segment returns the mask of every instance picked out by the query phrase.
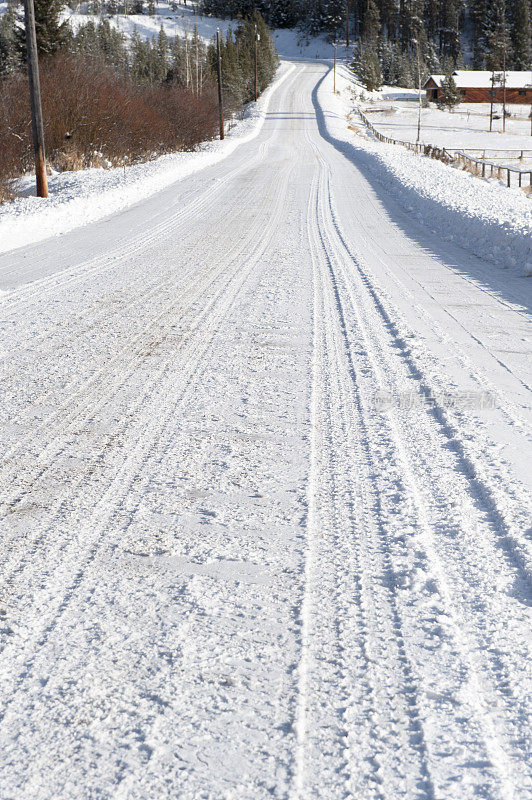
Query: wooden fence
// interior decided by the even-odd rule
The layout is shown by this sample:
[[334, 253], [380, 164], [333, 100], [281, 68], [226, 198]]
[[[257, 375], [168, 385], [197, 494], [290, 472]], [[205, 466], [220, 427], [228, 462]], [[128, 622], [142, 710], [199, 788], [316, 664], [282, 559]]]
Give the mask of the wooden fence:
[[496, 177], [503, 180], [506, 172], [506, 183], [508, 187], [512, 186], [511, 181], [512, 174], [517, 176], [517, 183], [519, 187], [524, 187], [523, 176], [528, 176], [528, 185], [532, 187], [532, 169], [524, 169], [520, 167], [516, 167], [504, 165], [491, 161], [472, 157], [461, 151], [454, 152], [455, 161], [467, 169], [472, 173], [481, 177], [485, 177], [489, 169], [489, 177]]
[[532, 149], [498, 149], [482, 147], [473, 148], [461, 147], [460, 152], [472, 155], [482, 160], [497, 159], [504, 159], [504, 161], [532, 161]]
[[[471, 173], [485, 178], [488, 168], [490, 172], [489, 176], [503, 179], [506, 171], [506, 186], [511, 187], [511, 175], [517, 175], [517, 183], [519, 187], [524, 187], [523, 176], [528, 176], [528, 185], [532, 187], [532, 169], [523, 169], [469, 156], [463, 151], [455, 151], [451, 152], [445, 148], [441, 148], [429, 144], [417, 143], [391, 138], [379, 132], [359, 108], [359, 113], [362, 120], [371, 133], [380, 141], [389, 144], [400, 145], [418, 154], [422, 154], [449, 164], [459, 165], [464, 169], [468, 169]], [[531, 151], [516, 151], [520, 153], [519, 159], [523, 158], [525, 154]], [[482, 148], [476, 148], [476, 152]]]

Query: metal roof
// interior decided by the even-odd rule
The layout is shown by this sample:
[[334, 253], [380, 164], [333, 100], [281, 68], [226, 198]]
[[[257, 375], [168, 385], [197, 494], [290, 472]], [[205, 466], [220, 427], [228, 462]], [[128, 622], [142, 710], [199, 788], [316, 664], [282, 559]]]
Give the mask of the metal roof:
[[[457, 87], [462, 89], [473, 88], [479, 88], [492, 89], [492, 71], [482, 70], [456, 70], [452, 74]], [[516, 88], [520, 89], [527, 88], [532, 88], [532, 70], [528, 71], [506, 71], [506, 88]], [[439, 74], [431, 74], [425, 85], [431, 78], [437, 86], [441, 88], [442, 82], [446, 76]], [[503, 71], [495, 71], [495, 86], [500, 86], [503, 82]]]

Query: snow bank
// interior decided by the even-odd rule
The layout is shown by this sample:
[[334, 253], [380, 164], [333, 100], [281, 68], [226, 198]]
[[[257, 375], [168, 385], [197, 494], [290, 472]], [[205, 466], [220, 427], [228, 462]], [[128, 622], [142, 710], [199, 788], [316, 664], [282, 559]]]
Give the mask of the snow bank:
[[323, 111], [323, 118], [320, 122], [324, 134], [349, 157], [392, 195], [408, 211], [424, 225], [429, 227], [448, 241], [453, 241], [483, 258], [503, 266], [518, 269], [524, 275], [532, 275], [532, 204], [522, 192], [505, 188], [496, 182], [480, 179], [468, 173], [456, 170], [440, 162], [413, 153], [399, 146], [388, 145], [354, 135], [348, 127], [347, 116], [353, 109], [351, 94], [352, 82], [349, 72], [342, 66], [337, 77], [338, 96], [333, 95], [332, 74], [328, 73], [317, 89], [317, 100]]
[[[0, 206], [0, 253], [65, 233], [77, 227], [93, 222], [143, 200], [176, 181], [227, 157], [240, 145], [256, 137], [262, 128], [272, 93], [296, 67], [283, 62], [279, 69], [276, 79], [255, 104], [250, 105], [243, 120], [236, 123], [223, 142], [215, 141], [204, 143], [198, 151], [170, 154], [149, 162], [125, 168], [103, 169], [92, 169], [54, 174], [49, 181], [50, 198], [43, 199], [32, 196], [20, 197], [11, 203]], [[34, 178], [29, 176], [20, 180], [21, 192], [34, 193]]]

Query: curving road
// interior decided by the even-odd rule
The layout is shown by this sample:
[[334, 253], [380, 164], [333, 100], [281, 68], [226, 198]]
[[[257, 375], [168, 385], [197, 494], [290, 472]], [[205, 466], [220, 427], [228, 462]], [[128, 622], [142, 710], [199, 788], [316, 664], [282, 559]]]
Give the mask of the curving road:
[[532, 797], [530, 611], [532, 592], [530, 533], [530, 339], [525, 323], [532, 296], [529, 284], [475, 258], [413, 222], [327, 134], [323, 81], [328, 65], [300, 62], [275, 92], [261, 135], [224, 160], [122, 213], [62, 237], [0, 257], [2, 351], [0, 668], [1, 800], [171, 799], [188, 800], [525, 800]]

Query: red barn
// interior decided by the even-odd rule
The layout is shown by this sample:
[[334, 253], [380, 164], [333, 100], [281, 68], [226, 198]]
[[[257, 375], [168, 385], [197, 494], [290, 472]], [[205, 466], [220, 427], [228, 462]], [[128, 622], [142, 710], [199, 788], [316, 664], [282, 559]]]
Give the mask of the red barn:
[[[503, 103], [504, 83], [506, 87], [506, 103], [512, 103], [525, 104], [532, 103], [532, 71], [511, 71], [501, 72], [462, 70], [456, 70], [453, 74], [453, 78], [464, 102], [477, 103], [490, 103], [493, 96], [493, 101], [497, 103]], [[437, 102], [445, 75], [431, 75], [423, 86], [428, 100]]]

